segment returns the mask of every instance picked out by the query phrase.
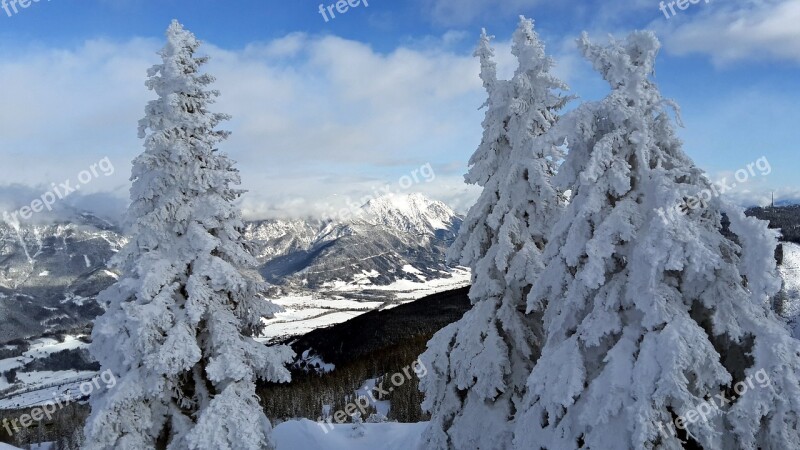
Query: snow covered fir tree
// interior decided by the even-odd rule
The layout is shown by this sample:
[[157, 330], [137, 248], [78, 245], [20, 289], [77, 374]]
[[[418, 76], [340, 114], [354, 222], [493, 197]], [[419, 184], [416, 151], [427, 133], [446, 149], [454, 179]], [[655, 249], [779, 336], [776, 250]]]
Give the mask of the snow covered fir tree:
[[[769, 306], [781, 286], [773, 256], [777, 238], [764, 222], [744, 217], [742, 211], [715, 197], [683, 212], [679, 206], [711, 185], [682, 150], [664, 100], [651, 78], [660, 45], [652, 32], [638, 32], [605, 46], [592, 44], [585, 35], [579, 42], [585, 56], [608, 82], [612, 91], [603, 101], [587, 103], [562, 118], [557, 127], [568, 135], [569, 153], [555, 180], [556, 187], [572, 190], [571, 202], [550, 236], [543, 258], [549, 262], [529, 295], [529, 311], [544, 313], [545, 344], [530, 377], [523, 411], [517, 419], [514, 444], [517, 449], [669, 449], [692, 448], [719, 449], [800, 449], [800, 385], [800, 346]], [[722, 233], [724, 212], [730, 221], [730, 233]]]
[[129, 215], [131, 241], [115, 260], [120, 280], [101, 295], [108, 311], [95, 322], [91, 353], [119, 379], [113, 389], [95, 393], [91, 400], [92, 411], [85, 428], [87, 449], [262, 449], [271, 448], [270, 425], [255, 394], [255, 379], [280, 382], [289, 380], [285, 365], [293, 355], [287, 347], [267, 347], [253, 340], [263, 327], [262, 318], [271, 318], [277, 309], [260, 295], [265, 287], [254, 267], [256, 263], [242, 235], [243, 223], [234, 201], [241, 195], [239, 175], [231, 160], [215, 148], [229, 133], [215, 129], [228, 116], [207, 110], [219, 93], [207, 88], [214, 78], [199, 71], [207, 58], [195, 56], [199, 41], [175, 20], [167, 30], [167, 44], [160, 53], [163, 62], [149, 70], [147, 86], [159, 96], [147, 105], [145, 118], [140, 122], [140, 137], [145, 139], [145, 152], [134, 161]]
[[564, 196], [552, 187], [550, 180], [562, 155], [559, 149], [546, 135], [558, 118], [558, 113], [570, 99], [560, 94], [567, 86], [549, 73], [553, 64], [530, 21], [522, 17], [513, 38], [512, 51], [519, 64], [512, 80], [498, 80], [491, 39], [484, 31], [475, 54], [481, 61], [481, 78], [488, 95], [482, 143], [471, 159], [466, 181], [482, 187], [483, 191], [477, 203], [472, 207], [450, 252], [450, 260], [472, 268], [472, 286], [469, 294], [473, 307], [462, 319], [437, 333], [420, 359], [431, 371], [420, 383], [425, 394], [424, 408], [433, 416], [423, 438], [422, 449], [506, 449], [511, 447], [514, 416], [524, 393], [526, 383], [541, 344], [541, 316], [525, 314], [526, 296], [545, 264], [542, 254], [550, 230], [563, 209]]

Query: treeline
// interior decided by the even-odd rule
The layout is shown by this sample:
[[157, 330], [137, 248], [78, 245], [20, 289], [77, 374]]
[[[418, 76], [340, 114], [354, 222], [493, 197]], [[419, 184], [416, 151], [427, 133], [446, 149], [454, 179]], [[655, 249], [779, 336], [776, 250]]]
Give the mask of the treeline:
[[[316, 420], [322, 416], [323, 408], [329, 406], [331, 414], [344, 409], [347, 404], [355, 401], [354, 394], [367, 380], [378, 379], [378, 383], [384, 380], [384, 388], [392, 387], [392, 391], [385, 395], [375, 394], [378, 399], [392, 402], [387, 419], [402, 422], [416, 422], [429, 420], [420, 407], [423, 398], [418, 388], [419, 380], [414, 371], [409, 368], [425, 350], [429, 340], [438, 330], [460, 318], [469, 308], [468, 287], [432, 295], [388, 310], [372, 311], [332, 327], [316, 329], [301, 337], [292, 339], [292, 347], [298, 355], [310, 349], [325, 362], [336, 366], [333, 372], [321, 374], [301, 368], [293, 369], [291, 384], [272, 384], [259, 387], [259, 394], [265, 405], [268, 418], [280, 420], [303, 418]], [[391, 375], [402, 374], [404, 379], [401, 384], [391, 383]], [[418, 371], [424, 374], [426, 367]]]
[[[52, 353], [42, 358], [37, 358], [21, 367], [0, 371], [0, 377], [4, 377], [8, 383], [13, 385], [17, 380], [17, 372], [47, 371], [64, 371], [68, 370], [87, 371], [97, 371], [100, 367], [93, 359], [85, 348], [74, 348]], [[20, 357], [30, 350], [30, 340], [22, 339], [17, 339], [6, 343], [0, 348], [0, 360]], [[79, 335], [78, 340], [89, 344], [91, 331], [90, 325], [65, 330], [47, 333], [39, 337], [54, 339], [60, 343], [65, 342], [67, 335]]]
[[790, 205], [792, 206], [774, 207], [755, 207], [747, 210], [745, 214], [770, 222], [770, 228], [781, 230], [783, 241], [800, 244], [800, 205]]
[[[266, 413], [271, 420], [282, 421], [299, 418], [317, 420], [322, 417], [324, 408], [328, 408], [330, 414], [339, 411], [344, 411], [348, 403], [356, 403], [355, 392], [364, 385], [365, 381], [375, 379], [379, 386], [382, 382], [384, 391], [392, 390], [387, 395], [383, 395], [377, 390], [372, 391], [375, 398], [380, 401], [386, 400], [391, 402], [388, 419], [400, 422], [417, 422], [429, 419], [421, 410], [420, 405], [423, 399], [418, 389], [419, 378], [411, 367], [423, 351], [431, 335], [417, 335], [409, 338], [402, 343], [373, 352], [369, 355], [336, 367], [333, 372], [322, 374], [298, 369], [293, 371], [291, 384], [270, 384], [259, 387], [258, 393], [265, 405]], [[402, 374], [402, 382], [392, 382], [391, 375]], [[365, 418], [377, 411], [369, 409]], [[395, 380], [401, 380], [401, 376], [396, 376]], [[418, 371], [424, 375], [424, 370]]]
[[0, 442], [6, 442], [20, 448], [29, 448], [33, 444], [45, 442], [53, 442], [54, 446], [49, 449], [54, 450], [79, 450], [83, 440], [82, 428], [89, 413], [89, 406], [84, 404], [71, 403], [56, 411], [53, 415], [51, 420], [45, 420], [35, 423], [30, 428], [23, 428], [19, 422], [21, 415], [32, 413], [30, 408], [15, 410], [0, 410]]
[[78, 348], [74, 349], [67, 349], [49, 354], [46, 357], [35, 359], [19, 370], [23, 372], [42, 371], [66, 371], [70, 370], [83, 371], [100, 371], [100, 365], [92, 358], [87, 349], [83, 348]]

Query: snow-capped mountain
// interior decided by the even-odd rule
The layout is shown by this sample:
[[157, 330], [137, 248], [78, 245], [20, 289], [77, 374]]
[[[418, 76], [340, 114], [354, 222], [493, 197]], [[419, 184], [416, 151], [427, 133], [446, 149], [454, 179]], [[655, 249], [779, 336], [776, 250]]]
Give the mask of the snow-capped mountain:
[[[443, 253], [460, 226], [461, 218], [444, 204], [418, 195], [380, 198], [368, 203], [347, 223], [316, 220], [271, 220], [248, 223], [245, 231], [261, 264], [261, 271], [267, 280], [288, 290], [317, 291], [338, 286], [359, 290], [373, 286], [384, 286], [399, 280], [426, 281], [450, 277]], [[115, 281], [115, 274], [107, 270], [107, 261], [128, 241], [116, 226], [91, 214], [70, 211], [61, 214], [60, 219], [44, 224], [13, 225], [0, 220], [0, 324], [0, 343], [21, 337], [36, 336], [46, 332], [85, 325], [102, 311], [95, 301], [97, 294]], [[388, 291], [371, 297], [389, 296]]]
[[462, 220], [454, 212], [454, 211], [442, 202], [434, 201], [421, 194], [416, 193], [408, 195], [390, 195], [371, 200], [362, 207], [361, 214], [362, 220], [377, 225], [382, 225], [397, 231], [422, 236], [434, 236], [440, 239], [452, 239]]
[[248, 240], [254, 244], [256, 257], [262, 262], [306, 248], [312, 244], [322, 228], [322, 222], [314, 219], [303, 220], [295, 219], [284, 220], [280, 219], [249, 222], [244, 232]]
[[247, 238], [253, 242], [262, 265], [261, 271], [267, 281], [295, 288], [308, 288], [317, 290], [346, 285], [368, 286], [384, 286], [399, 280], [427, 281], [433, 279], [450, 277], [444, 255], [461, 224], [461, 218], [451, 209], [441, 202], [431, 200], [419, 194], [382, 196], [367, 203], [349, 221], [340, 222], [309, 220], [270, 220], [250, 224], [246, 231]]
[[106, 265], [111, 256], [123, 246], [126, 240], [113, 225], [91, 214], [72, 214], [68, 220], [47, 224], [21, 225], [0, 221], [0, 324], [0, 342], [23, 336], [37, 335], [47, 331], [82, 325], [102, 311], [94, 300], [96, 294], [114, 282], [115, 275], [106, 270]]

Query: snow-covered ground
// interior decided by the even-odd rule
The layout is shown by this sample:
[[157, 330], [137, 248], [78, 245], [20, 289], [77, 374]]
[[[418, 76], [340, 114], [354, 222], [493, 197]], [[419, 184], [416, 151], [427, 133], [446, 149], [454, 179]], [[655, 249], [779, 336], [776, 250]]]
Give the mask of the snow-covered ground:
[[[40, 405], [52, 400], [56, 396], [71, 392], [75, 397], [79, 397], [78, 389], [81, 382], [95, 375], [94, 371], [84, 371], [68, 370], [66, 371], [44, 371], [18, 372], [16, 381], [12, 386], [5, 377], [0, 376], [0, 390], [7, 391], [0, 396], [0, 409], [10, 409]], [[71, 336], [67, 335], [63, 343], [47, 337], [33, 341], [29, 350], [19, 357], [0, 360], [0, 373], [13, 369], [18, 369], [35, 360], [44, 358], [51, 354], [65, 350], [87, 347], [89, 345], [79, 340], [79, 336]]]
[[[351, 437], [351, 425], [345, 424], [325, 425], [325, 431], [319, 423], [304, 419], [281, 423], [274, 428], [272, 436], [278, 450], [411, 450], [417, 448], [422, 433], [428, 422], [414, 423], [394, 423], [390, 422], [374, 424], [364, 423], [365, 436], [357, 437]], [[7, 444], [0, 443], [0, 450], [21, 450]], [[33, 447], [38, 450], [45, 450], [53, 447], [45, 443], [43, 447]]]
[[368, 274], [354, 282], [348, 283], [340, 281], [328, 283], [324, 287], [334, 292], [351, 293], [367, 289], [377, 291], [394, 294], [395, 298], [411, 301], [433, 294], [466, 286], [470, 283], [470, 270], [460, 267], [452, 269], [450, 273], [451, 277], [426, 280], [424, 276], [419, 275], [420, 271], [412, 266], [406, 265], [401, 269], [408, 273], [416, 274], [420, 281], [400, 280], [386, 286], [374, 285], [367, 281]]
[[[385, 286], [378, 286], [362, 280], [356, 283], [337, 282], [327, 285], [325, 294], [298, 294], [285, 296], [271, 301], [284, 308], [284, 312], [278, 313], [274, 319], [266, 320], [267, 328], [259, 340], [267, 341], [305, 334], [310, 331], [344, 322], [367, 312], [377, 309], [388, 309], [437, 293], [459, 288], [468, 285], [470, 281], [470, 273], [467, 269], [457, 268], [452, 270], [452, 277], [419, 282], [404, 280]], [[343, 295], [366, 291], [364, 290], [380, 291], [396, 299], [392, 302], [372, 301], [360, 301], [344, 298]], [[413, 267], [407, 266], [402, 270], [413, 273]]]
[[377, 450], [410, 450], [418, 447], [421, 435], [428, 422], [407, 424], [401, 423], [364, 423], [365, 432], [364, 436], [355, 438], [351, 436], [351, 424], [333, 425], [332, 431], [329, 425], [325, 424], [325, 429], [318, 423], [308, 420], [298, 420], [281, 423], [274, 428], [273, 437], [278, 450]]
[[268, 322], [268, 326], [260, 339], [265, 342], [275, 339], [306, 334], [315, 329], [322, 328], [344, 322], [365, 313], [366, 311], [344, 311], [334, 312], [328, 311], [324, 313], [307, 319], [295, 320], [284, 320], [280, 316]]
[[[45, 443], [43, 444], [33, 444], [30, 446], [30, 450], [51, 450], [55, 447], [53, 443]], [[0, 442], [0, 450], [22, 450], [18, 448], [10, 445]]]
[[[30, 389], [23, 389], [16, 392], [9, 394], [5, 397], [0, 399], [0, 410], [5, 409], [18, 409], [39, 406], [64, 398], [77, 399], [85, 397], [85, 393], [81, 393], [81, 384], [86, 382], [96, 376], [96, 372], [86, 371], [79, 372], [77, 371], [63, 372], [38, 372], [43, 373], [59, 374], [50, 381], [43, 381], [37, 385], [29, 384]], [[42, 388], [35, 387], [42, 386]]]
[[391, 409], [391, 402], [387, 400], [375, 400], [373, 395], [369, 395], [375, 392], [378, 380], [376, 379], [367, 379], [361, 387], [355, 392], [356, 398], [366, 398], [370, 406], [375, 407], [376, 411], [382, 415], [388, 417]]
[[[454, 289], [468, 285], [470, 280], [470, 271], [458, 268], [453, 270], [452, 278], [423, 281], [416, 282], [405, 280], [386, 286], [376, 286], [369, 283], [355, 284], [342, 283], [332, 287], [324, 294], [304, 294], [288, 295], [272, 301], [285, 309], [273, 319], [264, 321], [267, 325], [266, 332], [259, 340], [265, 342], [305, 334], [313, 330], [344, 322], [372, 310], [392, 308], [436, 293]], [[12, 391], [0, 395], [0, 409], [39, 404], [52, 400], [54, 391], [61, 395], [66, 390], [76, 393], [80, 382], [92, 376], [92, 372], [64, 371], [41, 371], [37, 372], [18, 372], [17, 381], [12, 387], [4, 377], [0, 376], [0, 392], [14, 387]], [[32, 361], [63, 350], [87, 347], [77, 336], [67, 336], [64, 342], [48, 338], [39, 339], [33, 342], [30, 349], [19, 357], [0, 360], [0, 374], [11, 369], [18, 369]], [[383, 292], [396, 299], [392, 302], [376, 301], [358, 301], [343, 296], [360, 292], [366, 289]], [[409, 273], [415, 273], [416, 269], [407, 265], [403, 270]], [[48, 389], [36, 390], [40, 386]]]
[[[17, 357], [0, 360], [0, 373], [13, 369], [20, 368], [36, 359], [40, 359], [60, 351], [79, 348], [89, 345], [79, 340], [79, 336], [71, 336], [67, 335], [64, 342], [59, 342], [55, 339], [47, 338], [38, 339], [32, 342], [30, 349], [21, 356]], [[79, 372], [71, 371], [65, 371], [63, 372], [36, 372], [30, 373], [20, 372], [17, 374], [18, 380], [18, 387], [22, 389], [26, 388], [28, 384], [32, 383], [51, 382], [57, 382], [58, 380], [75, 376]], [[0, 377], [0, 391], [12, 387], [4, 377]]]
[[800, 245], [792, 243], [785, 243], [783, 248], [784, 254], [783, 264], [779, 268], [784, 281], [784, 292], [787, 298], [786, 311], [783, 312], [785, 316], [794, 318], [794, 336], [800, 338]]

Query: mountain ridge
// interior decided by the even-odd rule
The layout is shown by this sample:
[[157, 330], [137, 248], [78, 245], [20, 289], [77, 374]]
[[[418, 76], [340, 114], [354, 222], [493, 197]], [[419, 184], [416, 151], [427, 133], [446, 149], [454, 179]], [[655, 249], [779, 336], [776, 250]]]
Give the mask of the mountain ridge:
[[[275, 294], [297, 291], [334, 291], [338, 287], [386, 286], [401, 280], [421, 281], [449, 277], [449, 268], [443, 259], [448, 242], [457, 233], [461, 218], [442, 203], [414, 194], [383, 199], [365, 205], [352, 220], [341, 222], [317, 219], [271, 219], [246, 223], [244, 231], [260, 264], [259, 268], [266, 280], [276, 286]], [[115, 281], [117, 275], [106, 269], [109, 259], [126, 244], [128, 239], [117, 226], [89, 212], [70, 210], [62, 214], [62, 220], [30, 224], [8, 223], [0, 220], [0, 323], [0, 343], [86, 325], [103, 310], [95, 300], [97, 294]], [[389, 292], [375, 292], [377, 296], [391, 296]]]

